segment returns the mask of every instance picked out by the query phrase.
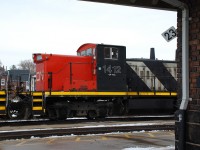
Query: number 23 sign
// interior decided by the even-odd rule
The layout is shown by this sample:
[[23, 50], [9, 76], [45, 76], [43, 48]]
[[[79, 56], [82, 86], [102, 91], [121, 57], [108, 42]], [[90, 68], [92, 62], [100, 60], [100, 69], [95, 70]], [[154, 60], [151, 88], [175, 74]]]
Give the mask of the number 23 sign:
[[177, 35], [176, 29], [172, 26], [173, 27], [171, 27], [161, 34], [167, 42], [168, 42], [175, 38]]

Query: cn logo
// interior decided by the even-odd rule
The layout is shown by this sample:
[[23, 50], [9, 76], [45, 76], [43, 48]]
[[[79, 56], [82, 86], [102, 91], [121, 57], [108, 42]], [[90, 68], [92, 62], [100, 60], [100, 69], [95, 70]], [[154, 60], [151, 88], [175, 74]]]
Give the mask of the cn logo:
[[42, 81], [44, 78], [44, 74], [41, 72], [37, 72], [36, 75], [36, 81]]

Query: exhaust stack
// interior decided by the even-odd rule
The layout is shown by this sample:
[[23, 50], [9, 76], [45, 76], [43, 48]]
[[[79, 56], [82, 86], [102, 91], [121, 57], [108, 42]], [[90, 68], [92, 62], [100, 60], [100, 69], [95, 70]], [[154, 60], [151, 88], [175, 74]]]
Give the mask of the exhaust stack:
[[151, 60], [155, 60], [155, 50], [156, 49], [152, 48], [150, 50], [150, 58]]

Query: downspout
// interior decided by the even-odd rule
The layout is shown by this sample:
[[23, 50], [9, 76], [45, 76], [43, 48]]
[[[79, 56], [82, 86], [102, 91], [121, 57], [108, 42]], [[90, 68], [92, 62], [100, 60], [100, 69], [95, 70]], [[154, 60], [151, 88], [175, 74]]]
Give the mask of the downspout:
[[189, 99], [189, 11], [188, 6], [184, 3], [177, 0], [161, 0], [175, 7], [182, 9], [182, 99], [179, 111], [176, 112], [176, 118], [178, 121], [178, 123], [176, 123], [176, 127], [178, 127], [178, 130], [175, 132], [178, 132], [178, 142], [175, 144], [176, 146], [175, 150], [176, 149], [181, 150], [185, 150], [186, 148], [185, 127], [185, 122], [186, 122], [185, 118], [186, 110], [188, 105]]

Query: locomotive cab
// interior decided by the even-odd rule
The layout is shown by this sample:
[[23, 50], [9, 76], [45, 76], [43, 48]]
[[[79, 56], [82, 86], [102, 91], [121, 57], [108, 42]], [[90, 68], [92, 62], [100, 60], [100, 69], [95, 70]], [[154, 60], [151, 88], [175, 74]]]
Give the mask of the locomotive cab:
[[127, 90], [126, 81], [126, 48], [123, 46], [102, 45], [101, 45], [97, 45], [96, 51], [97, 65], [97, 89], [100, 91], [125, 91]]
[[94, 72], [96, 72], [97, 91], [127, 91], [126, 80], [126, 48], [123, 46], [108, 45], [100, 44], [83, 44], [77, 51], [77, 55], [80, 56], [93, 56], [94, 62], [95, 65], [96, 63], [96, 68], [94, 68]]

